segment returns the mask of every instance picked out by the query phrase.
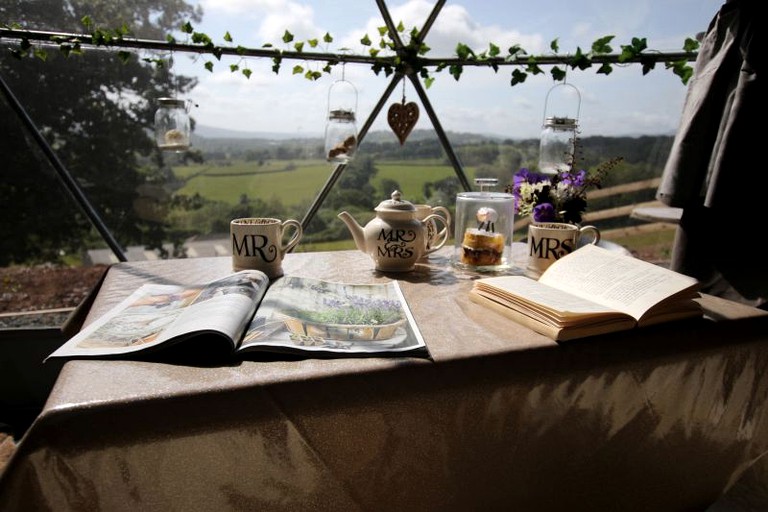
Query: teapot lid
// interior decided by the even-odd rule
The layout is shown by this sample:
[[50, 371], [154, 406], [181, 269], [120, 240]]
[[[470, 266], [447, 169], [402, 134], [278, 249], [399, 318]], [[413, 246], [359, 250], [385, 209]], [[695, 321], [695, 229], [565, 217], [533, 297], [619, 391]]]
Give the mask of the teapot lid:
[[382, 201], [374, 210], [378, 212], [383, 211], [416, 211], [415, 206], [410, 202], [406, 200], [401, 200], [401, 191], [395, 190], [391, 195], [391, 199]]

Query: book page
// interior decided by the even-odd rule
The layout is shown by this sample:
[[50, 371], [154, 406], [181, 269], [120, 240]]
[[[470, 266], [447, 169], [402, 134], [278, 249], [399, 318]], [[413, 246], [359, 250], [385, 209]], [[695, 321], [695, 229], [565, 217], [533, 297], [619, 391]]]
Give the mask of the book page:
[[268, 278], [261, 272], [243, 271], [204, 285], [192, 286], [159, 285], [151, 284], [144, 285], [107, 313], [89, 325], [47, 357], [85, 357], [117, 355], [147, 350], [179, 338], [201, 332], [216, 332], [230, 339], [232, 347], [243, 332], [268, 284]]
[[638, 320], [655, 305], [668, 297], [690, 288], [696, 288], [698, 283], [695, 279], [639, 259], [593, 245], [587, 245], [553, 263], [539, 278], [539, 282], [584, 298], [610, 308], [625, 312]]
[[495, 295], [506, 301], [524, 306], [524, 308], [535, 312], [544, 312], [550, 321], [561, 323], [566, 317], [603, 313], [616, 313], [615, 310], [569, 293], [558, 290], [530, 278], [521, 276], [501, 276], [499, 277], [486, 278], [476, 281], [475, 288], [487, 295]]
[[285, 276], [272, 283], [247, 330], [241, 345], [240, 351], [258, 351], [350, 355], [379, 355], [412, 353], [416, 355], [428, 355], [425, 344], [396, 280], [380, 284], [347, 284], [293, 276]]

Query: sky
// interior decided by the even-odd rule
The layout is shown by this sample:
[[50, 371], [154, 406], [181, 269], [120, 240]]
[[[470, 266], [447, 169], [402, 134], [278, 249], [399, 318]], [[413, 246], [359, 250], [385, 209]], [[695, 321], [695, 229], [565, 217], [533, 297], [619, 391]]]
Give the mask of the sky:
[[[497, 73], [489, 68], [466, 68], [458, 82], [446, 70], [432, 75], [436, 80], [426, 92], [444, 130], [495, 135], [514, 139], [539, 137], [545, 115], [577, 117], [581, 136], [601, 135], [612, 136], [670, 134], [676, 130], [687, 90], [681, 79], [661, 65], [644, 76], [639, 65], [618, 67], [609, 76], [595, 74], [596, 66], [584, 71], [568, 70], [567, 86], [557, 86], [548, 74], [531, 76], [522, 84], [510, 86], [511, 67], [501, 67]], [[550, 54], [550, 42], [557, 39], [561, 54], [587, 50], [597, 38], [613, 34], [614, 52], [635, 37], [646, 37], [649, 49], [681, 52], [684, 40], [706, 30], [724, 0], [545, 0], [518, 2], [507, 0], [447, 1], [424, 41], [431, 48], [426, 57], [454, 57], [457, 43], [464, 43], [477, 52], [486, 50], [491, 42], [503, 50], [516, 43], [532, 54]], [[343, 79], [355, 86], [358, 128], [366, 121], [392, 78], [375, 74], [366, 63], [336, 66], [331, 74], [313, 82], [290, 72], [296, 63], [316, 70], [322, 63], [285, 60], [279, 74], [272, 73], [270, 59], [224, 57], [221, 61], [185, 55], [174, 56], [174, 71], [199, 77], [199, 84], [187, 95], [196, 105], [190, 113], [199, 125], [248, 132], [277, 132], [301, 136], [322, 135], [328, 118], [330, 86]], [[300, 42], [330, 34], [335, 39], [320, 51], [368, 53], [359, 40], [365, 35], [378, 42], [378, 27], [385, 25], [375, 0], [191, 0], [203, 9], [203, 20], [193, 28], [210, 36], [216, 44], [226, 44], [223, 35], [229, 31], [235, 45], [258, 48], [269, 42], [278, 48], [293, 49], [281, 41], [286, 29]], [[435, 5], [427, 0], [388, 1], [387, 6], [395, 24], [420, 28]], [[421, 111], [416, 129], [432, 129], [432, 124], [411, 84], [397, 86], [370, 129], [390, 131], [385, 119], [388, 106], [404, 99], [418, 103]], [[229, 71], [230, 63], [253, 70], [251, 78]], [[213, 60], [213, 72], [205, 70], [204, 60]]]

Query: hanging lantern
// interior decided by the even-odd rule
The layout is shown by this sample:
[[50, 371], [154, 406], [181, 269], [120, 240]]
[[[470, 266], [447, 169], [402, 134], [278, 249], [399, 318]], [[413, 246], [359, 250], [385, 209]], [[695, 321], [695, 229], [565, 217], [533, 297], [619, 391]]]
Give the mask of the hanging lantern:
[[188, 151], [190, 144], [190, 121], [188, 113], [188, 107], [192, 102], [174, 98], [160, 98], [158, 101], [159, 107], [155, 115], [155, 134], [157, 145], [162, 151], [180, 152]]
[[[557, 85], [550, 89], [545, 100], [544, 121], [540, 141], [539, 172], [546, 174], [556, 174], [570, 169], [574, 160], [578, 130], [578, 117], [580, 109], [581, 99], [578, 89], [570, 84], [565, 83]], [[575, 91], [576, 104], [575, 109], [575, 114], [569, 112], [562, 105], [558, 104], [557, 108], [567, 115], [561, 116], [549, 115], [548, 106], [551, 92], [563, 87], [568, 87]], [[568, 92], [559, 89], [557, 92]]]
[[353, 158], [357, 148], [357, 130], [356, 125], [357, 91], [353, 84], [347, 81], [343, 78], [333, 83], [329, 89], [328, 102], [328, 119], [325, 132], [325, 154], [328, 161], [335, 164], [346, 164]]

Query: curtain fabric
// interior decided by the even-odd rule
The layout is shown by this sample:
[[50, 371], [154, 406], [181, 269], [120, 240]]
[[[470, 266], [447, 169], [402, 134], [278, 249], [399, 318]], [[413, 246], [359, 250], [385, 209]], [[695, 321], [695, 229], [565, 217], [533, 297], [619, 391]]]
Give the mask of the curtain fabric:
[[768, 173], [765, 169], [765, 149], [758, 139], [763, 133], [758, 106], [758, 71], [765, 63], [757, 57], [758, 48], [764, 48], [764, 31], [757, 30], [756, 0], [732, 0], [726, 2], [715, 16], [704, 35], [686, 98], [680, 124], [657, 193], [657, 198], [666, 205], [684, 208], [674, 245], [671, 266], [674, 270], [700, 279], [704, 292], [764, 308], [768, 297], [768, 271], [764, 256], [759, 249], [768, 233], [763, 222], [768, 216]]

